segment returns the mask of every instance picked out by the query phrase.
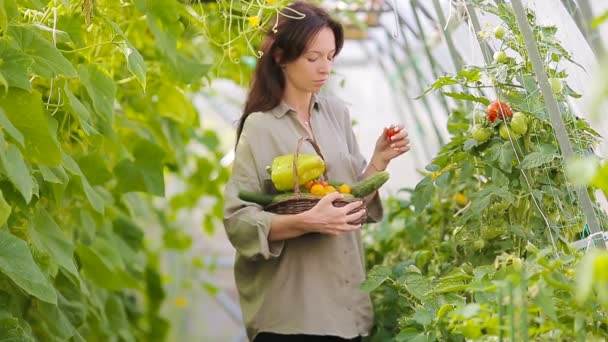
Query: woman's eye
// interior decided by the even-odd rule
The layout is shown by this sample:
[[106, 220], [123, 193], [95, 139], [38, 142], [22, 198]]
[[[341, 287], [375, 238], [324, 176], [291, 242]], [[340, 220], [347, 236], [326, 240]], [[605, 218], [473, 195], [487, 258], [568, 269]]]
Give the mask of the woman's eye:
[[315, 59], [308, 58], [307, 60], [310, 62], [314, 62], [317, 60]]

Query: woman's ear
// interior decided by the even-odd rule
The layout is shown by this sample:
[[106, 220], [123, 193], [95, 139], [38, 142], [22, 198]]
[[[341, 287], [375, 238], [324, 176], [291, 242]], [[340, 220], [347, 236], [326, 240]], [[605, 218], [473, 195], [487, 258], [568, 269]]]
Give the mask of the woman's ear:
[[277, 49], [273, 56], [274, 59], [276, 64], [280, 65], [282, 68], [284, 65], [285, 64], [281, 64], [283, 56], [283, 51], [279, 49]]

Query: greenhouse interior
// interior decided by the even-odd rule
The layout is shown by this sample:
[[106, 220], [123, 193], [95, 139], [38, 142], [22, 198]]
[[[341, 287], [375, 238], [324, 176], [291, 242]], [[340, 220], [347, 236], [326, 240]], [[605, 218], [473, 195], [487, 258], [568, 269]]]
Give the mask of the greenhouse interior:
[[[0, 0], [0, 341], [608, 341], [608, 120], [602, 112], [608, 108], [608, 1], [599, 0], [272, 0]], [[269, 189], [273, 191], [248, 194], [242, 189]]]

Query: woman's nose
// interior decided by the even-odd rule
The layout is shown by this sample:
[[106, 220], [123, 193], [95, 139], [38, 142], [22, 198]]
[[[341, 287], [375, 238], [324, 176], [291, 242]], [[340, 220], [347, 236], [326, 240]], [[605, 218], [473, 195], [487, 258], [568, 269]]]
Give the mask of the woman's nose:
[[331, 70], [332, 64], [333, 64], [332, 61], [323, 61], [319, 69], [319, 73], [320, 72], [324, 74], [329, 74]]

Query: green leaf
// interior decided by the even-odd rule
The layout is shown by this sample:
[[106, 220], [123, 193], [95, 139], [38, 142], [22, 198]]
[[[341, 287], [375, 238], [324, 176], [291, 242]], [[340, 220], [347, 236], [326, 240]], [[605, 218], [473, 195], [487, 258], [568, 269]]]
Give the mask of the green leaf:
[[427, 294], [432, 290], [431, 285], [429, 279], [425, 276], [419, 273], [413, 272], [409, 272], [404, 275], [399, 279], [403, 284], [408, 292], [419, 300], [423, 300]]
[[554, 296], [553, 291], [550, 287], [548, 287], [543, 284], [537, 294], [533, 301], [539, 307], [542, 314], [545, 315], [554, 321], [558, 321], [556, 307], [555, 303], [553, 299]]
[[498, 155], [498, 162], [500, 169], [510, 174], [512, 170], [513, 161], [515, 158], [515, 152], [511, 143], [507, 140], [500, 148]]
[[432, 323], [434, 317], [436, 317], [436, 313], [428, 309], [430, 308], [425, 307], [421, 307], [416, 310], [413, 317], [414, 321], [418, 323], [423, 326], [426, 326]]
[[0, 318], [0, 341], [5, 342], [35, 342], [36, 340], [28, 333], [23, 328], [20, 324], [18, 319], [14, 317], [10, 317], [6, 318]]
[[6, 175], [19, 191], [28, 204], [31, 200], [35, 187], [34, 181], [22, 155], [18, 148], [14, 145], [11, 144], [7, 146], [7, 150], [0, 153], [0, 159]]
[[124, 240], [131, 248], [136, 249], [141, 249], [143, 246], [143, 240], [144, 234], [141, 228], [137, 225], [128, 217], [124, 215], [120, 215], [118, 218], [113, 221], [113, 228], [114, 232]]
[[18, 286], [26, 292], [35, 297], [43, 301], [53, 304], [57, 304], [57, 295], [52, 285], [44, 275], [34, 261], [28, 245], [22, 240], [12, 235], [5, 229], [0, 229], [0, 271], [7, 276]]
[[42, 175], [44, 180], [51, 183], [64, 184], [68, 182], [69, 178], [62, 166], [50, 168], [39, 164], [39, 170]]
[[79, 274], [75, 264], [73, 256], [74, 252], [74, 247], [71, 239], [62, 232], [60, 228], [49, 214], [44, 208], [39, 207], [34, 216], [32, 224], [33, 229], [30, 236], [36, 248], [45, 252], [54, 258], [57, 263], [78, 279]]
[[139, 52], [127, 38], [127, 37], [117, 24], [107, 18], [105, 18], [107, 22], [109, 22], [113, 29], [115, 34], [119, 35], [123, 40], [118, 42], [117, 39], [113, 39], [119, 49], [123, 54], [127, 61], [127, 67], [130, 72], [136, 77], [145, 92], [146, 88], [146, 65], [144, 60], [142, 56]]
[[8, 33], [13, 39], [22, 52], [29, 56], [33, 59], [32, 71], [37, 74], [44, 77], [49, 78], [59, 75], [66, 77], [76, 77], [77, 73], [70, 61], [66, 59], [56, 47], [50, 42], [42, 36], [31, 26], [21, 25], [23, 26], [13, 26], [9, 27]]
[[58, 341], [69, 341], [77, 332], [75, 328], [68, 319], [66, 315], [58, 306], [45, 303], [41, 303], [35, 306], [31, 311], [32, 316], [31, 319], [36, 320], [40, 325], [45, 327], [45, 332], [49, 334]]
[[23, 135], [19, 131], [9, 120], [4, 111], [0, 107], [0, 127], [6, 131], [16, 142], [18, 142], [21, 147], [25, 147], [25, 144]]
[[192, 125], [196, 117], [197, 117], [196, 112], [190, 101], [182, 91], [177, 87], [165, 84], [160, 88], [158, 93], [159, 101], [157, 107], [158, 112], [162, 116], [170, 118], [184, 125]]
[[207, 73], [211, 66], [208, 64], [204, 64], [194, 59], [184, 55], [180, 53], [176, 55], [177, 60], [175, 62], [171, 62], [172, 71], [171, 75], [175, 77], [179, 81], [183, 83], [188, 84], [199, 82]]
[[576, 270], [575, 277], [576, 286], [575, 291], [575, 298], [577, 302], [581, 305], [583, 305], [591, 293], [593, 288], [594, 282], [594, 267], [595, 259], [598, 254], [598, 250], [591, 250], [586, 254], [580, 262]]
[[478, 97], [470, 94], [459, 92], [442, 92], [443, 95], [457, 99], [465, 100], [480, 103], [487, 106], [491, 102], [487, 99], [482, 97]]
[[113, 333], [114, 334], [121, 337], [125, 341], [136, 341], [131, 333], [131, 328], [123, 303], [116, 294], [113, 294], [108, 297], [106, 304], [105, 309], [108, 319], [109, 326]]
[[425, 342], [429, 341], [428, 337], [426, 332], [421, 332], [413, 328], [408, 328], [401, 330], [397, 336], [395, 336], [395, 341], [398, 342]]
[[84, 174], [81, 178], [82, 185], [86, 196], [93, 209], [102, 215], [104, 212], [104, 207], [105, 207], [103, 198], [99, 194], [89, 183]]
[[3, 60], [0, 64], [0, 73], [8, 85], [8, 87], [16, 87], [24, 90], [31, 91], [32, 89], [28, 76], [30, 67], [34, 61], [30, 57], [18, 50], [11, 47], [6, 39], [0, 39], [0, 60]]
[[104, 157], [101, 153], [97, 152], [91, 152], [79, 158], [77, 162], [82, 172], [86, 177], [91, 185], [103, 185], [114, 178], [114, 175], [108, 169], [106, 165], [106, 161], [107, 157]]
[[65, 151], [62, 155], [62, 162], [64, 167], [70, 172], [80, 177], [82, 187], [85, 194], [87, 198], [93, 209], [102, 214], [104, 213], [104, 207], [105, 207], [103, 198], [99, 194], [90, 184], [78, 165]]
[[175, 229], [171, 229], [164, 232], [163, 237], [163, 243], [166, 248], [181, 251], [187, 250], [191, 247], [192, 243], [192, 237], [179, 230]]
[[557, 154], [546, 154], [539, 152], [532, 152], [525, 156], [521, 163], [520, 168], [523, 169], [530, 169], [538, 167], [543, 165], [552, 161], [556, 158]]
[[415, 208], [416, 213], [419, 214], [424, 210], [429, 203], [432, 195], [434, 191], [433, 184], [430, 178], [426, 178], [417, 184], [415, 189], [413, 201]]
[[392, 274], [392, 270], [391, 267], [380, 265], [375, 265], [369, 272], [366, 279], [360, 286], [360, 290], [367, 292], [371, 292], [383, 284], [387, 280], [389, 279]]
[[464, 151], [468, 151], [479, 144], [477, 140], [473, 138], [468, 138], [463, 145], [463, 149]]
[[215, 230], [215, 223], [213, 219], [213, 216], [209, 215], [206, 215], [204, 219], [203, 227], [206, 234], [211, 236], [214, 234]]
[[0, 0], [0, 31], [6, 31], [8, 27], [10, 20], [19, 15], [19, 13], [14, 0]]
[[459, 77], [461, 77], [465, 79], [468, 83], [473, 82], [480, 80], [482, 75], [480, 69], [478, 68], [470, 68], [468, 69], [464, 69], [459, 71], [457, 75]]
[[98, 286], [110, 290], [121, 290], [127, 287], [134, 288], [138, 287], [137, 281], [125, 272], [123, 263], [118, 250], [103, 238], [97, 237], [93, 245], [89, 247], [80, 243], [77, 247], [77, 253], [82, 264], [82, 271], [84, 275]]
[[164, 196], [164, 173], [163, 162], [164, 152], [158, 145], [143, 139], [136, 143], [133, 153], [135, 158], [135, 162], [126, 159], [120, 162], [115, 168], [115, 172], [118, 176], [118, 183], [117, 187], [120, 192], [143, 191], [159, 196]]
[[608, 9], [601, 14], [601, 15], [594, 17], [590, 25], [592, 30], [597, 30], [601, 24], [608, 20]]
[[69, 87], [67, 81], [64, 86], [64, 92], [66, 99], [66, 104], [73, 114], [74, 113], [86, 135], [99, 134], [99, 133], [93, 126], [91, 122], [91, 116], [88, 110], [78, 99], [71, 91]]
[[15, 88], [10, 88], [8, 92], [2, 97], [0, 97], [0, 108], [3, 108], [9, 120], [23, 135], [25, 139], [25, 156], [29, 161], [49, 166], [59, 166], [61, 161], [61, 153], [59, 145], [57, 141], [53, 136], [46, 117], [43, 111], [43, 104], [41, 98], [41, 94], [35, 91], [29, 93], [23, 90]]
[[4, 225], [7, 221], [10, 216], [12, 209], [10, 205], [8, 204], [4, 198], [2, 191], [0, 189], [0, 227]]
[[117, 91], [116, 84], [107, 74], [94, 64], [87, 65], [79, 65], [78, 72], [81, 81], [93, 103], [93, 107], [100, 117], [110, 124], [113, 122], [114, 112], [113, 107]]

